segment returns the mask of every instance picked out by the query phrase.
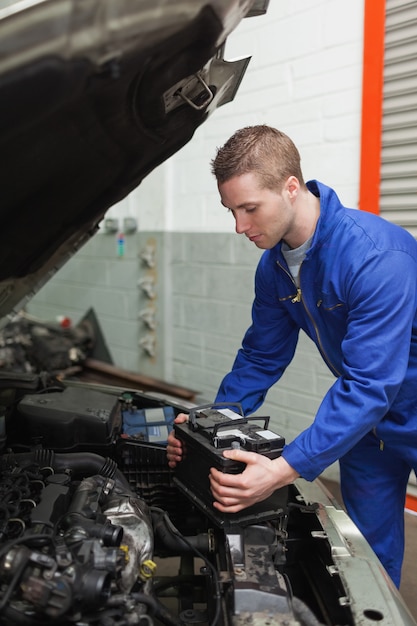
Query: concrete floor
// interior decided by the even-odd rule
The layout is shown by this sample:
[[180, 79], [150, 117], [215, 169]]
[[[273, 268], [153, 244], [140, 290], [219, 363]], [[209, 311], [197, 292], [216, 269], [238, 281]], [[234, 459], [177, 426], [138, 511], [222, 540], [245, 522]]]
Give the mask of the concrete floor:
[[416, 571], [417, 549], [417, 514], [405, 513], [406, 533], [406, 545], [405, 554], [400, 591], [411, 613], [417, 622], [417, 606], [416, 583]]
[[[405, 537], [406, 543], [402, 575], [402, 580], [400, 588], [400, 592], [405, 602], [417, 623], [417, 604], [416, 581], [417, 542], [417, 515], [406, 511], [405, 514]], [[342, 502], [339, 485], [333, 482], [323, 481], [329, 490], [340, 504]]]

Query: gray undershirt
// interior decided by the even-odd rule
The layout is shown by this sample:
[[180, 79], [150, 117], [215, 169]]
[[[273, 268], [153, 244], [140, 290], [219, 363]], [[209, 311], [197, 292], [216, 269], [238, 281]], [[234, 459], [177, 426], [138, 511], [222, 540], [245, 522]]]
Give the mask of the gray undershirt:
[[283, 241], [282, 244], [281, 249], [290, 271], [298, 288], [299, 286], [299, 273], [300, 267], [306, 255], [306, 253], [310, 247], [313, 237], [312, 235], [309, 239], [300, 246], [298, 248], [292, 249]]

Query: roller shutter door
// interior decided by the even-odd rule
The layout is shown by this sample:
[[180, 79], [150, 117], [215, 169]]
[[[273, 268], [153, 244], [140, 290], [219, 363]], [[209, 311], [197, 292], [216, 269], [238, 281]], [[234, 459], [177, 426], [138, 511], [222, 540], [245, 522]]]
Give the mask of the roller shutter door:
[[383, 217], [405, 227], [417, 238], [417, 1], [407, 2], [403, 0], [386, 0], [385, 51], [384, 70], [383, 120], [381, 167], [380, 211]]

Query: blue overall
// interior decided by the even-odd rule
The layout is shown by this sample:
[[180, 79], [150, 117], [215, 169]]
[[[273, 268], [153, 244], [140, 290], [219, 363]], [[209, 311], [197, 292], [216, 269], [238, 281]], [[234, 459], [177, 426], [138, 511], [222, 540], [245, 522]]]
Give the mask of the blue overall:
[[288, 269], [279, 244], [263, 253], [256, 272], [252, 323], [245, 335], [231, 372], [223, 378], [216, 401], [241, 402], [246, 415], [256, 411], [263, 402], [269, 388], [280, 378], [294, 356], [300, 328], [313, 340], [336, 379], [324, 398], [312, 424], [284, 448], [283, 455], [291, 466], [304, 478], [311, 481], [336, 460], [340, 461], [342, 494], [349, 514], [371, 545], [395, 583], [399, 586], [404, 547], [404, 511], [405, 491], [410, 471], [417, 468], [417, 243], [407, 231], [372, 214], [343, 207], [334, 191], [316, 180], [306, 184], [320, 200], [320, 215], [312, 242], [300, 269], [298, 289]]

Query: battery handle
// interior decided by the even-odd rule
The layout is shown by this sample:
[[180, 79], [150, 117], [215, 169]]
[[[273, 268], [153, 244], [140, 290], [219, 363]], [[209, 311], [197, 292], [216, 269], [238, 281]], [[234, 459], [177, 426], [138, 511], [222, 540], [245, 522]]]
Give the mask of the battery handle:
[[207, 409], [212, 409], [217, 410], [218, 407], [224, 407], [228, 408], [233, 407], [237, 407], [242, 418], [247, 419], [244, 416], [243, 409], [240, 403], [226, 402], [220, 402], [216, 403], [211, 403], [195, 407], [190, 411], [189, 416], [189, 424], [192, 430], [197, 430], [198, 428], [196, 421], [196, 413], [202, 410]]
[[[267, 431], [270, 419], [270, 416], [253, 416], [251, 417], [246, 417], [242, 419], [233, 420], [233, 426], [241, 424], [246, 424], [251, 421], [259, 421], [263, 420], [264, 422], [263, 429]], [[212, 438], [216, 437], [219, 430], [223, 428], [227, 428], [230, 429], [231, 423], [219, 423], [214, 425], [213, 429]]]

